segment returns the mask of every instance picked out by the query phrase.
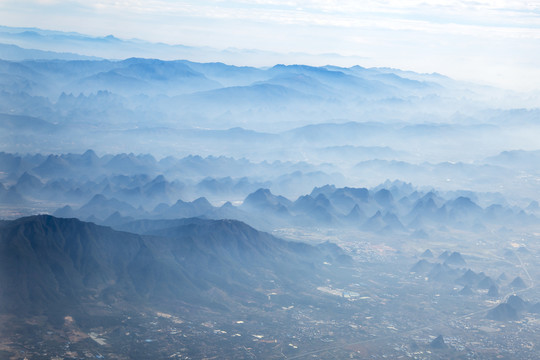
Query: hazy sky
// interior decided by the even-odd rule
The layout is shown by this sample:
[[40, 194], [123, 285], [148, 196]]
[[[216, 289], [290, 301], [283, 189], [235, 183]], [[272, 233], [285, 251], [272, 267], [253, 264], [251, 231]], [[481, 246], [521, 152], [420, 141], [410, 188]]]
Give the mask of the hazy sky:
[[[98, 36], [112, 34], [121, 38], [136, 38], [157, 42], [215, 47], [222, 49], [230, 47], [267, 50], [279, 52], [335, 53], [355, 57], [354, 62], [364, 66], [386, 66], [423, 72], [438, 72], [457, 78], [495, 84], [516, 89], [540, 89], [540, 1], [462, 0], [449, 1], [385, 0], [329, 0], [277, 0], [231, 1], [209, 0], [185, 1], [161, 0], [97, 0], [0, 0], [0, 11], [3, 25], [78, 32]], [[283, 57], [283, 63], [294, 63], [294, 53]]]

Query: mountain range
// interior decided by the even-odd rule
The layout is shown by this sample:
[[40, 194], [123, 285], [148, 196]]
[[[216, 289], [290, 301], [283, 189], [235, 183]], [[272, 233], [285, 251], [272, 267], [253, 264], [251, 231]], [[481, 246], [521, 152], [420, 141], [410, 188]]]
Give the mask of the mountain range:
[[167, 310], [183, 308], [224, 310], [246, 306], [252, 301], [263, 302], [270, 290], [286, 293], [294, 297], [294, 292], [305, 291], [332, 276], [331, 267], [325, 266], [324, 262], [346, 263], [352, 261], [339, 247], [330, 244], [310, 245], [281, 240], [256, 230], [238, 221], [220, 220], [186, 219], [177, 221], [142, 221], [125, 224], [123, 228], [133, 232], [119, 231], [74, 219], [62, 219], [44, 215], [40, 215], [0, 223], [0, 248], [2, 287], [0, 295], [1, 311], [26, 316], [45, 315], [61, 323], [65, 316], [74, 314], [84, 320], [96, 304], [112, 307], [117, 311], [135, 308], [139, 306]]
[[[445, 192], [419, 188], [400, 181], [388, 182], [372, 188], [358, 187], [339, 187], [327, 184], [333, 180], [344, 179], [331, 172], [332, 166], [327, 166], [328, 173], [314, 171], [316, 167], [304, 163], [268, 162], [255, 163], [242, 159], [191, 156], [181, 159], [170, 157], [158, 161], [151, 155], [126, 154], [97, 156], [92, 150], [79, 154], [21, 156], [15, 154], [1, 153], [1, 171], [9, 175], [2, 183], [0, 194], [8, 209], [20, 210], [41, 206], [44, 211], [64, 217], [74, 217], [109, 225], [117, 225], [130, 219], [159, 218], [169, 219], [199, 216], [215, 219], [230, 218], [244, 221], [253, 226], [270, 231], [287, 224], [298, 226], [350, 227], [369, 232], [389, 231], [413, 234], [420, 231], [424, 234], [447, 227], [483, 232], [492, 227], [510, 229], [517, 226], [534, 225], [540, 209], [534, 201], [523, 201], [520, 206], [510, 204], [502, 194], [466, 191]], [[312, 184], [311, 193], [295, 195]], [[275, 191], [285, 191], [284, 195], [275, 195]], [[239, 177], [219, 176], [232, 173]]]
[[[81, 154], [89, 148], [100, 154], [126, 157], [130, 154], [152, 154], [154, 158], [225, 157], [257, 163], [291, 162], [289, 170], [271, 174], [286, 186], [268, 186], [266, 174], [247, 180], [258, 185], [250, 188], [251, 192], [263, 186], [286, 196], [298, 196], [325, 184], [354, 187], [375, 186], [390, 178], [446, 190], [468, 189], [495, 192], [501, 189], [515, 197], [534, 197], [537, 192], [534, 183], [528, 180], [538, 176], [537, 168], [528, 164], [535, 159], [538, 103], [534, 94], [523, 95], [454, 80], [439, 74], [422, 74], [398, 69], [327, 65], [319, 66], [273, 63], [263, 67], [236, 65], [190, 57], [194, 52], [214, 50], [122, 40], [112, 36], [96, 38], [80, 34], [42, 30], [0, 27], [0, 42], [4, 42], [0, 56], [0, 138], [3, 151], [14, 154]], [[116, 159], [110, 166], [119, 165], [123, 171], [149, 173], [149, 161], [128, 167], [128, 162], [142, 159]], [[106, 48], [132, 54], [128, 56], [94, 58], [75, 55]], [[197, 172], [201, 177], [226, 178], [237, 174], [227, 171], [214, 175], [213, 166]], [[156, 49], [179, 50], [166, 58], [154, 56]], [[151, 175], [170, 177], [162, 171]]]

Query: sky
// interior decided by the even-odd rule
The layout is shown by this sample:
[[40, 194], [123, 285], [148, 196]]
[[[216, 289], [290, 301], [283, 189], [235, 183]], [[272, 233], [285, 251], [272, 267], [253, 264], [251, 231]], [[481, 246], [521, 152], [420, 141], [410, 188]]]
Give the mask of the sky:
[[232, 1], [210, 0], [183, 1], [165, 0], [96, 0], [0, 0], [1, 25], [77, 32], [94, 36], [112, 35], [125, 39], [135, 38], [155, 42], [196, 46], [207, 46], [219, 49], [233, 48], [266, 50], [283, 54], [283, 63], [295, 63], [295, 53], [323, 54], [332, 53], [350, 57], [351, 65], [390, 67], [426, 73], [438, 72], [455, 78], [517, 90], [540, 90], [540, 1], [500, 0], [423, 0], [327, 0], [240, 0]]

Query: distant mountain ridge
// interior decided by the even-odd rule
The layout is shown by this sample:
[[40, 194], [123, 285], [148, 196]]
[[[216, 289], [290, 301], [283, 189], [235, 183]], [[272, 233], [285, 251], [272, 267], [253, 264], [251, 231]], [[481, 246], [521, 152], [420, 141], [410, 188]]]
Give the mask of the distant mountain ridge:
[[10, 44], [0, 44], [0, 58], [4, 60], [16, 61], [29, 60], [48, 60], [52, 59], [71, 60], [99, 60], [100, 58], [93, 56], [86, 56], [73, 53], [68, 53], [64, 52], [62, 53], [56, 52], [22, 48], [16, 45]]
[[[92, 148], [98, 153], [151, 153], [156, 157], [199, 155], [203, 157], [219, 155], [256, 162], [275, 161], [309, 162], [313, 172], [323, 172], [329, 181], [340, 186], [374, 186], [388, 179], [400, 179], [420, 185], [457, 189], [462, 188], [498, 190], [503, 186], [508, 191], [535, 194], [534, 186], [521, 175], [521, 170], [532, 176], [538, 175], [536, 167], [527, 165], [536, 155], [519, 154], [523, 160], [515, 161], [493, 158], [494, 154], [519, 148], [534, 149], [535, 142], [521, 134], [537, 131], [538, 109], [532, 107], [516, 110], [495, 100], [501, 107], [493, 110], [485, 99], [511, 99], [495, 90], [462, 83], [437, 74], [421, 74], [395, 69], [334, 66], [288, 65], [276, 62], [267, 67], [236, 66], [221, 62], [198, 62], [191, 60], [165, 60], [154, 57], [133, 54], [116, 60], [97, 59], [77, 60], [51, 59], [11, 61], [0, 60], [0, 137], [5, 151], [23, 153], [78, 153]], [[36, 40], [50, 39], [45, 47], [72, 36], [91, 47], [97, 44], [118, 48], [123, 41], [114, 37], [97, 38], [32, 29], [1, 29], [0, 34]], [[309, 179], [310, 186], [301, 193], [324, 183]], [[508, 140], [502, 145], [491, 140], [502, 136]], [[289, 183], [306, 181], [296, 176]], [[291, 176], [297, 169], [279, 175]], [[473, 146], [479, 150], [475, 152], [466, 151]], [[65, 141], [77, 137], [77, 142]]]
[[239, 64], [256, 64], [260, 66], [267, 66], [271, 63], [278, 63], [286, 54], [289, 58], [293, 55], [297, 61], [310, 63], [329, 64], [359, 63], [363, 58], [356, 56], [343, 56], [336, 54], [310, 54], [302, 53], [284, 54], [268, 51], [232, 48], [222, 49], [211, 48], [206, 46], [191, 46], [176, 44], [155, 43], [137, 39], [121, 39], [111, 35], [96, 37], [74, 32], [67, 32], [41, 29], [32, 27], [28, 28], [0, 26], [0, 41], [30, 49], [50, 50], [62, 53], [67, 52], [113, 59], [121, 59], [135, 56], [168, 59], [188, 59], [194, 61], [225, 61]]

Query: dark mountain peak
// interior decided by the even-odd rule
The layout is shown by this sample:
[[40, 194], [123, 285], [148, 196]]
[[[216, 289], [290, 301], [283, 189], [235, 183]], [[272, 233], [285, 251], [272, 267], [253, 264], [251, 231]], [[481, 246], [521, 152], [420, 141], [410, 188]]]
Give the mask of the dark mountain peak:
[[441, 199], [435, 190], [431, 190], [425, 194], [420, 198], [424, 200], [428, 200], [430, 199], [436, 201]]
[[444, 349], [448, 347], [446, 344], [442, 335], [440, 335], [434, 339], [430, 344], [430, 348], [435, 349]]
[[362, 227], [363, 230], [372, 231], [379, 231], [383, 229], [387, 224], [384, 222], [382, 213], [378, 210], [375, 214], [366, 220]]
[[322, 206], [325, 207], [330, 207], [331, 205], [329, 200], [325, 194], [321, 193], [316, 196], [315, 200], [317, 204]]
[[51, 215], [45, 214], [40, 214], [21, 218], [11, 221], [9, 225], [11, 227], [15, 227], [35, 226], [34, 229], [45, 228], [49, 228], [57, 231], [60, 229], [80, 226], [84, 224], [89, 224], [90, 227], [96, 226], [95, 225], [87, 223], [75, 218], [58, 218]]
[[450, 202], [449, 203], [453, 209], [457, 210], [472, 211], [480, 211], [483, 209], [479, 206], [468, 197], [462, 196], [461, 196]]
[[483, 276], [483, 277], [478, 283], [476, 288], [489, 290], [491, 287], [496, 285], [495, 281], [490, 277], [488, 276]]
[[420, 210], [426, 212], [435, 212], [438, 208], [433, 198], [434, 197], [424, 197], [420, 199], [415, 203], [413, 210], [414, 211], [418, 211]]
[[442, 260], [446, 260], [450, 255], [450, 252], [447, 250], [446, 250], [438, 256], [438, 259]]
[[223, 209], [235, 209], [234, 205], [229, 201], [225, 202], [221, 207]]
[[200, 223], [209, 221], [208, 219], [194, 218], [182, 218], [172, 219], [150, 220], [147, 219], [143, 220], [136, 220], [121, 224], [116, 225], [115, 229], [128, 232], [135, 233], [140, 235], [144, 235], [152, 232], [158, 230], [166, 229], [175, 228], [187, 225], [194, 223]]
[[103, 221], [102, 225], [112, 226], [129, 222], [134, 220], [134, 218], [132, 217], [126, 216], [122, 216], [122, 214], [118, 211], [116, 211], [113, 213]]
[[387, 212], [382, 218], [386, 225], [387, 225], [387, 229], [404, 231], [406, 229], [405, 228], [399, 219], [397, 215], [391, 212]]
[[453, 252], [445, 259], [444, 263], [448, 265], [462, 266], [466, 265], [466, 263], [462, 256], [459, 252]]
[[47, 157], [45, 161], [32, 170], [32, 171], [41, 176], [54, 176], [62, 174], [70, 168], [70, 165], [62, 156], [52, 154]]
[[448, 265], [445, 264], [435, 263], [432, 268], [427, 275], [430, 280], [432, 280], [446, 283], [451, 284], [455, 278], [456, 275], [455, 270], [451, 269]]
[[523, 280], [520, 276], [517, 276], [517, 277], [513, 279], [513, 281], [508, 285], [512, 288], [517, 290], [521, 289], [525, 289], [527, 286]]
[[515, 294], [510, 296], [509, 297], [506, 302], [513, 307], [516, 311], [520, 312], [526, 310], [528, 306], [528, 302], [524, 301], [522, 298]]
[[149, 199], [165, 201], [168, 201], [169, 197], [173, 192], [174, 185], [168, 182], [163, 175], [159, 175], [143, 185], [141, 190], [139, 186], [139, 191], [145, 195]]
[[468, 285], [472, 286], [474, 284], [478, 282], [479, 277], [480, 276], [470, 269], [468, 269], [461, 277], [456, 280], [456, 283], [464, 285]]
[[22, 186], [30, 188], [40, 188], [44, 185], [43, 184], [39, 178], [25, 171], [19, 178], [17, 181], [16, 185], [19, 186], [17, 187]]
[[298, 205], [309, 204], [314, 204], [315, 202], [315, 200], [313, 196], [309, 195], [300, 195], [297, 200], [294, 201], [293, 205], [298, 206]]
[[[181, 206], [188, 203], [188, 202], [181, 200], [183, 199], [178, 199], [174, 205], [173, 204], [173, 208], [175, 206]], [[157, 206], [163, 205], [161, 204]]]
[[100, 159], [93, 150], [90, 149], [86, 151], [81, 155], [82, 164], [78, 165], [93, 166], [98, 165]]
[[46, 215], [38, 215], [11, 221], [0, 230], [0, 276], [9, 293], [2, 293], [2, 307], [24, 313], [44, 313], [61, 314], [80, 306], [81, 302], [96, 293], [92, 289], [104, 289], [125, 267], [124, 257], [129, 259], [140, 245], [140, 239], [135, 235], [116, 232], [109, 228], [99, 226], [72, 218], [64, 219]]
[[154, 212], [161, 210], [160, 214], [166, 216], [166, 218], [186, 218], [206, 216], [206, 214], [215, 208], [210, 204], [206, 198], [202, 197], [190, 202], [186, 202], [180, 199], [172, 206], [168, 208], [164, 207], [164, 206], [159, 209], [155, 208]]
[[248, 195], [244, 201], [243, 205], [258, 208], [273, 208], [287, 210], [284, 208], [292, 203], [289, 200], [281, 196], [277, 196], [273, 195], [269, 189], [260, 188], [256, 191]]
[[137, 213], [137, 210], [130, 204], [115, 198], [108, 198], [101, 194], [96, 194], [92, 199], [75, 212], [79, 218], [91, 218], [95, 220], [99, 219], [103, 220], [108, 217], [114, 212], [119, 211], [123, 215], [131, 215]]
[[195, 206], [207, 208], [211, 208], [213, 207], [209, 201], [204, 197], [200, 197], [196, 199], [191, 203]]
[[306, 211], [312, 210], [316, 207], [320, 207], [326, 209], [332, 209], [332, 205], [324, 193], [319, 193], [315, 198], [310, 195], [305, 195], [301, 196], [292, 204], [294, 208], [298, 209], [302, 209]]
[[164, 175], [160, 174], [161, 175], [157, 175], [149, 184], [154, 184], [167, 182], [166, 177], [165, 179]]
[[[281, 263], [284, 259], [297, 256], [292, 254], [301, 254], [308, 257], [314, 256], [314, 260], [323, 254], [331, 257], [332, 261], [338, 259], [344, 260], [345, 252], [335, 244], [327, 244], [315, 248], [307, 244], [290, 242], [276, 238], [267, 233], [261, 232], [240, 221], [226, 219], [220, 220], [196, 219], [181, 219], [185, 224], [173, 225], [178, 220], [162, 221], [157, 221], [154, 230], [147, 230], [146, 234], [161, 236], [176, 239], [182, 239], [182, 247], [195, 248], [204, 253], [212, 254], [214, 260], [221, 263], [230, 261], [230, 266], [236, 267], [251, 264], [259, 266], [264, 265], [274, 267], [277, 262]], [[147, 229], [153, 226], [147, 225]]]
[[247, 241], [253, 241], [253, 244], [257, 244], [258, 240], [247, 235], [262, 235], [270, 237], [272, 236], [258, 231], [252, 227], [241, 221], [228, 219], [210, 220], [200, 219], [202, 220], [188, 225], [188, 229], [197, 229], [197, 233], [200, 231], [219, 234], [229, 234], [244, 240]]
[[420, 256], [424, 258], [433, 258], [434, 256], [434, 255], [430, 249], [426, 249]]
[[421, 259], [411, 267], [410, 272], [419, 273], [426, 273], [431, 269], [433, 264], [424, 259]]
[[334, 222], [335, 218], [334, 214], [335, 212], [334, 208], [328, 199], [324, 194], [321, 193], [315, 198], [309, 195], [301, 196], [291, 205], [289, 209], [300, 216], [308, 223], [319, 223], [330, 224]]
[[94, 151], [95, 150], [89, 149], [82, 154], [83, 159], [84, 158], [93, 158], [97, 159], [98, 157]]
[[507, 303], [501, 303], [496, 307], [488, 312], [487, 317], [489, 319], [497, 321], [512, 321], [520, 319], [518, 313], [512, 306]]
[[346, 216], [345, 219], [349, 222], [353, 223], [354, 222], [358, 222], [363, 221], [367, 218], [366, 217], [365, 213], [361, 210], [357, 203]]
[[244, 202], [263, 202], [272, 201], [276, 198], [275, 197], [271, 192], [269, 189], [261, 188], [250, 194], [248, 196]]

